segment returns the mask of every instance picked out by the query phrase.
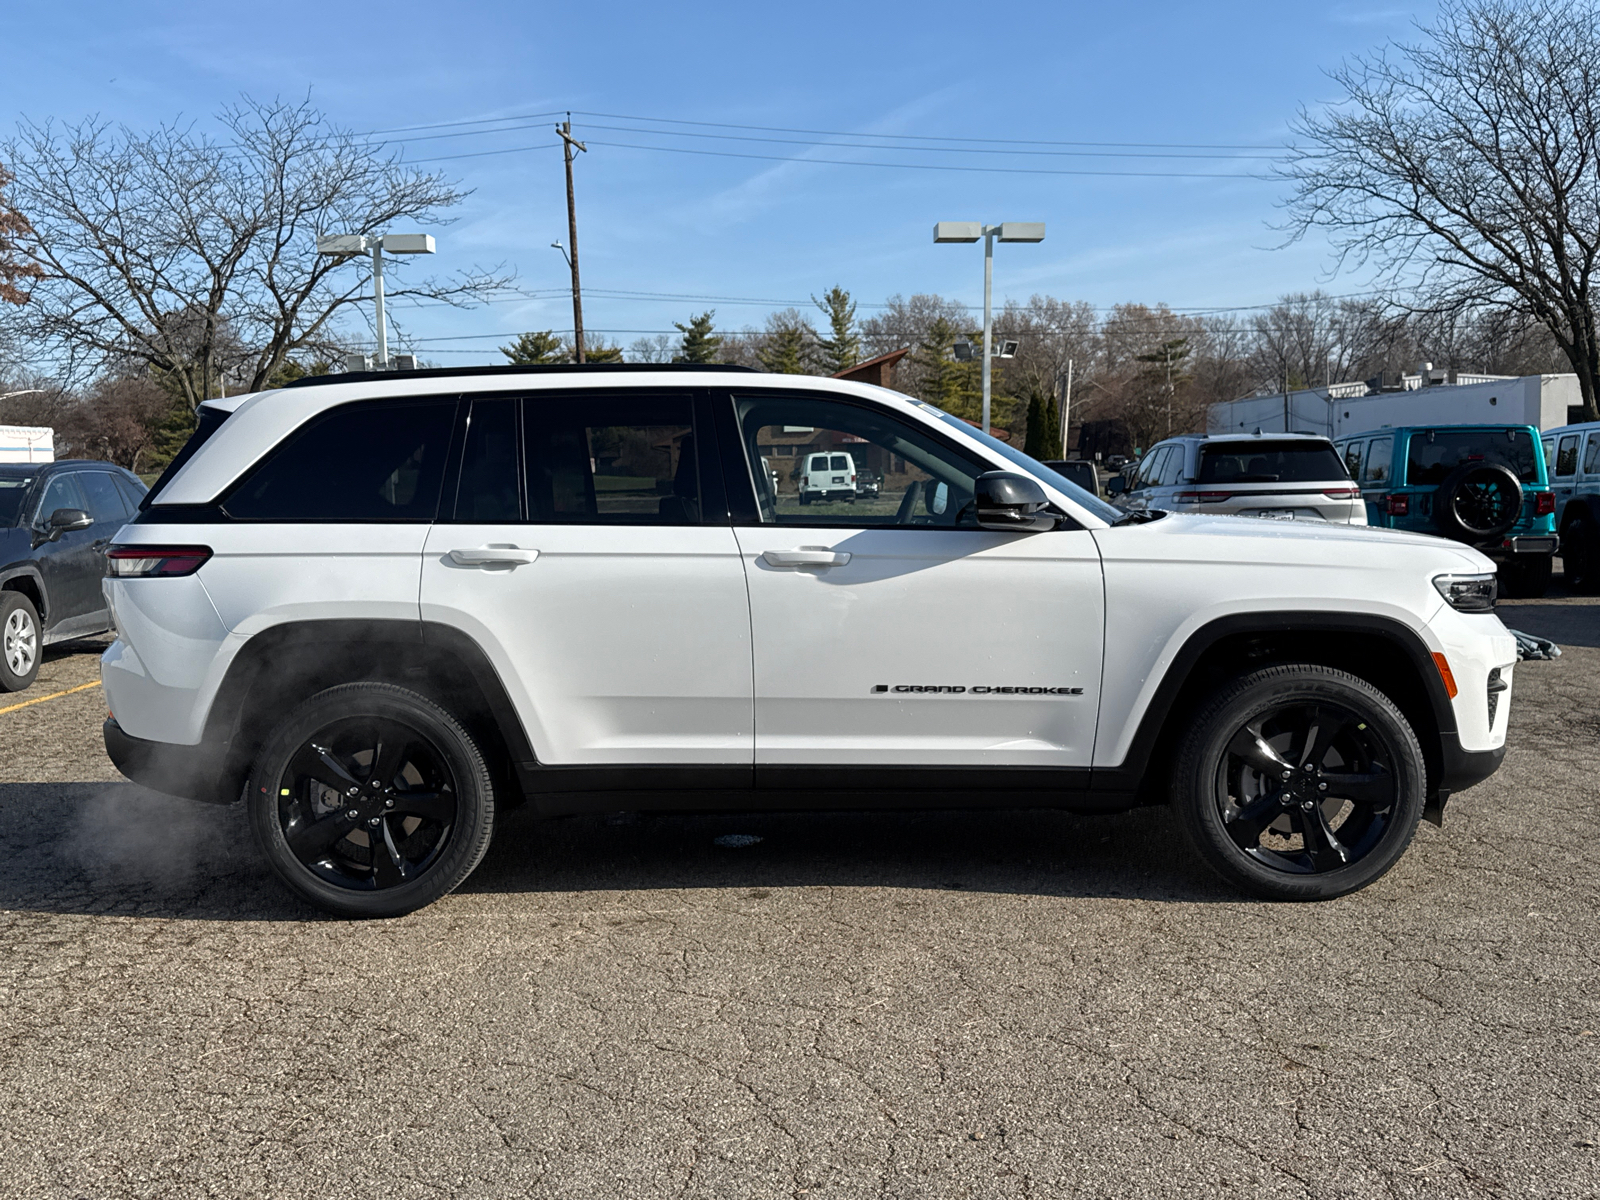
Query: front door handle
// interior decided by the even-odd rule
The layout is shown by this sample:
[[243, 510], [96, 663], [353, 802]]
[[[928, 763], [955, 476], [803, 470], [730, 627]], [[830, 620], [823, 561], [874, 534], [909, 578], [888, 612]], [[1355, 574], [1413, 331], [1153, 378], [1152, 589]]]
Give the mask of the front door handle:
[[823, 548], [802, 548], [797, 550], [785, 551], [766, 550], [761, 557], [771, 567], [791, 567], [814, 566], [826, 567], [846, 565], [852, 557], [849, 552], [835, 551]]
[[448, 556], [455, 564], [463, 566], [482, 566], [504, 564], [528, 564], [534, 562], [540, 553], [537, 549], [526, 549], [514, 547], [480, 547], [472, 548], [454, 549], [448, 552]]

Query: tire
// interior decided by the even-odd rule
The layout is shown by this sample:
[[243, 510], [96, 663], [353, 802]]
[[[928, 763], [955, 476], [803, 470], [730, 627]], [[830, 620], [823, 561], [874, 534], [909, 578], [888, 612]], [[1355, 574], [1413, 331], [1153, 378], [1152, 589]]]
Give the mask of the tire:
[[18, 692], [27, 689], [36, 680], [40, 665], [42, 646], [42, 627], [38, 613], [30, 599], [23, 593], [8, 589], [0, 592], [0, 692]]
[[1410, 843], [1423, 809], [1426, 777], [1423, 755], [1414, 732], [1393, 702], [1369, 683], [1347, 673], [1317, 664], [1267, 667], [1232, 681], [1201, 707], [1181, 743], [1175, 771], [1173, 800], [1185, 833], [1202, 859], [1223, 878], [1242, 890], [1270, 900], [1325, 900], [1357, 890], [1386, 874]]
[[1600, 534], [1592, 520], [1580, 513], [1569, 520], [1561, 535], [1561, 551], [1564, 569], [1564, 581], [1570, 590], [1581, 594], [1594, 594], [1600, 591]]
[[811, 499], [809, 494], [805, 492], [801, 492], [799, 495], [799, 501], [800, 505], [805, 506], [811, 504]]
[[416, 693], [389, 684], [361, 683], [329, 688], [297, 706], [269, 736], [252, 768], [245, 795], [255, 840], [275, 872], [291, 890], [325, 911], [343, 917], [395, 917], [418, 909], [456, 889], [480, 862], [492, 838], [495, 812], [491, 775], [482, 754], [465, 729], [443, 708]]
[[1553, 556], [1541, 555], [1529, 560], [1503, 563], [1499, 571], [1505, 597], [1518, 599], [1537, 598], [1545, 595], [1552, 579], [1553, 571]]
[[1521, 517], [1523, 499], [1522, 487], [1516, 473], [1502, 464], [1491, 462], [1468, 462], [1455, 469], [1441, 482], [1434, 497], [1433, 514], [1435, 523], [1444, 536], [1456, 540], [1474, 542], [1499, 537], [1509, 531]]

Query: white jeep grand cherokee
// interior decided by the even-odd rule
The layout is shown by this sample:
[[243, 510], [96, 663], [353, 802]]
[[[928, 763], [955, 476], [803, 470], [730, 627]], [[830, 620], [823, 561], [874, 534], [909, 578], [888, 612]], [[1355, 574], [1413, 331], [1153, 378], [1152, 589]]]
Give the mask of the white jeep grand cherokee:
[[[244, 796], [261, 849], [288, 886], [324, 909], [353, 916], [403, 914], [458, 887], [485, 854], [498, 808], [528, 800], [541, 815], [616, 810], [971, 806], [1109, 811], [1171, 802], [1200, 855], [1233, 884], [1267, 898], [1328, 898], [1371, 883], [1400, 857], [1424, 813], [1437, 820], [1449, 795], [1494, 772], [1503, 754], [1515, 644], [1494, 614], [1494, 565], [1461, 544], [1390, 531], [1149, 513], [1126, 516], [968, 424], [893, 391], [831, 380], [720, 369], [586, 366], [334, 376], [203, 406], [198, 430], [110, 551], [109, 595], [119, 636], [103, 657], [109, 754], [129, 777], [159, 790], [222, 803]], [[761, 462], [838, 448], [883, 479], [880, 494], [849, 506], [805, 507]]]

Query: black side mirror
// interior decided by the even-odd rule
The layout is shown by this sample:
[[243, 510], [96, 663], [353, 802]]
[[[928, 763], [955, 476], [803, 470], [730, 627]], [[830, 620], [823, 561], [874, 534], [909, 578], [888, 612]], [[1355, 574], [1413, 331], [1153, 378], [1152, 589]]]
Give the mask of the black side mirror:
[[94, 524], [94, 518], [84, 510], [72, 508], [62, 508], [54, 511], [49, 518], [48, 527], [52, 532], [58, 534], [63, 532], [87, 528]]
[[1107, 480], [1104, 486], [1107, 494], [1113, 496], [1121, 494], [1126, 490], [1126, 482], [1122, 475], [1116, 475]]
[[975, 482], [974, 493], [977, 524], [984, 529], [1009, 532], [1042, 532], [1056, 529], [1057, 516], [1047, 511], [1049, 500], [1041, 485], [1031, 477], [1017, 472], [992, 471], [980, 475]]

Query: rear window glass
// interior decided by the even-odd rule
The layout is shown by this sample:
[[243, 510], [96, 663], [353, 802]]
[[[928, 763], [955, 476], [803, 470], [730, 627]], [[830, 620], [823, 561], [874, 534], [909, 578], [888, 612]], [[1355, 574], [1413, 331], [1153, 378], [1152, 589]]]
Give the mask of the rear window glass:
[[1247, 443], [1221, 443], [1203, 446], [1201, 466], [1196, 483], [1240, 484], [1245, 483], [1308, 483], [1344, 479], [1348, 475], [1332, 444], [1300, 441], [1289, 442], [1253, 441]]
[[1509, 467], [1524, 484], [1539, 482], [1538, 461], [1534, 439], [1527, 430], [1483, 430], [1441, 429], [1414, 432], [1408, 441], [1406, 485], [1415, 486], [1437, 485], [1462, 464], [1481, 462], [1497, 463]]
[[383, 401], [354, 404], [335, 409], [292, 435], [244, 480], [222, 506], [230, 515], [242, 519], [289, 521], [431, 521], [435, 516], [454, 420], [455, 400], [418, 402]]
[[833, 455], [830, 461], [830, 469], [836, 471], [842, 471], [847, 469], [847, 460], [845, 456], [839, 455]]
[[823, 456], [813, 457], [810, 466], [810, 470], [815, 471], [827, 470], [827, 458]]
[[21, 516], [22, 506], [32, 479], [28, 477], [0, 477], [0, 527], [16, 526]]
[[1578, 435], [1570, 435], [1560, 439], [1557, 453], [1554, 473], [1560, 477], [1570, 476], [1576, 472], [1579, 440]]

